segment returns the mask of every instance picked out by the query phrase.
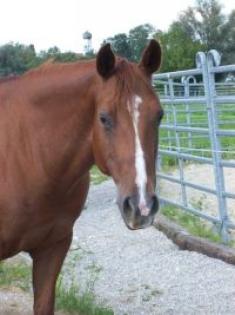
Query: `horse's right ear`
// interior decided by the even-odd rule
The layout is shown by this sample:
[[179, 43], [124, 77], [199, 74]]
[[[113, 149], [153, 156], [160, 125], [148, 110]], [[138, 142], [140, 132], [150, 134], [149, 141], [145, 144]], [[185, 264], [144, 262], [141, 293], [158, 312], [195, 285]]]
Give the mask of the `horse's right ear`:
[[114, 70], [115, 66], [115, 56], [111, 49], [109, 42], [108, 44], [105, 44], [99, 51], [96, 58], [96, 65], [97, 71], [101, 77], [105, 78], [106, 79], [110, 76], [111, 76]]

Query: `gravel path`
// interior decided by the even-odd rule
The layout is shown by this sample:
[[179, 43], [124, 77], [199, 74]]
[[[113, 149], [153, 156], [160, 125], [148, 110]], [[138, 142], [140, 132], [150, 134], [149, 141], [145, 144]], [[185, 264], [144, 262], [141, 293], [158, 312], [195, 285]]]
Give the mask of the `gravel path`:
[[124, 225], [114, 201], [115, 197], [115, 188], [110, 180], [98, 186], [91, 187], [89, 197], [88, 208], [84, 210], [74, 229], [75, 244], [77, 241], [83, 253], [77, 262], [74, 276], [74, 280], [84, 287], [92, 271], [97, 277], [94, 288], [96, 296], [104, 301], [114, 309], [116, 315], [140, 315], [175, 314], [179, 315], [202, 314], [208, 315], [224, 314], [229, 315], [235, 314], [235, 267], [218, 260], [207, 257], [197, 253], [180, 250], [160, 232], [153, 227], [144, 230], [130, 231]]
[[[94, 288], [97, 299], [112, 307], [116, 315], [192, 315], [215, 315], [220, 314], [235, 315], [235, 267], [218, 260], [207, 257], [197, 253], [180, 250], [160, 232], [153, 227], [144, 230], [130, 231], [125, 227], [115, 203], [115, 188], [110, 180], [100, 185], [91, 187], [88, 201], [88, 205], [75, 225], [72, 249], [79, 248], [78, 250], [71, 250], [64, 269], [64, 274], [68, 280], [73, 281], [86, 291], [87, 284]], [[0, 291], [0, 315], [31, 315], [32, 299], [31, 294], [24, 294], [16, 289], [9, 292]]]

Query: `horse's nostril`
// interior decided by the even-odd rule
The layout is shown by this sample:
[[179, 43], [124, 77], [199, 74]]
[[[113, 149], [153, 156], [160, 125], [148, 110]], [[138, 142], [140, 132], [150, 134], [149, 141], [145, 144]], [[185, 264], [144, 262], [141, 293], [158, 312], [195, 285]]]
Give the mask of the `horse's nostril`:
[[124, 213], [128, 216], [130, 216], [132, 211], [133, 205], [131, 201], [131, 197], [126, 197], [123, 202], [123, 209]]
[[129, 207], [129, 201], [130, 197], [126, 197], [123, 202], [123, 207], [124, 209], [128, 207]]
[[159, 202], [157, 196], [155, 195], [153, 195], [151, 199], [151, 208], [150, 206], [151, 210], [151, 214], [155, 214], [158, 210], [159, 206]]

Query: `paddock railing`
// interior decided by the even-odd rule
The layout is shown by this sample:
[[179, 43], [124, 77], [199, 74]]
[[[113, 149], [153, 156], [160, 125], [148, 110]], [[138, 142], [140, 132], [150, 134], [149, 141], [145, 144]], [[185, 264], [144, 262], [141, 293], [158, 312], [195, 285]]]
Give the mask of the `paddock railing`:
[[[198, 52], [196, 56], [196, 68], [183, 71], [157, 74], [153, 76], [153, 84], [157, 91], [164, 109], [165, 117], [161, 125], [160, 132], [159, 154], [157, 163], [159, 183], [158, 187], [161, 204], [169, 204], [187, 211], [213, 223], [220, 233], [224, 242], [228, 242], [232, 231], [235, 227], [235, 93], [235, 65], [220, 66], [220, 54], [216, 50], [212, 50], [207, 53]], [[234, 182], [230, 181], [233, 176]]]

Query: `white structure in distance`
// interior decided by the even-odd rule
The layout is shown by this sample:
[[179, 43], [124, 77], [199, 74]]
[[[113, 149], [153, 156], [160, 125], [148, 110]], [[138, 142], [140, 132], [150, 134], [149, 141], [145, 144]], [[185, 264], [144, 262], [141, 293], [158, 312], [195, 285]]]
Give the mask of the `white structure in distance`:
[[83, 33], [84, 45], [84, 54], [86, 55], [93, 52], [92, 43], [92, 34], [88, 31], [87, 31]]

